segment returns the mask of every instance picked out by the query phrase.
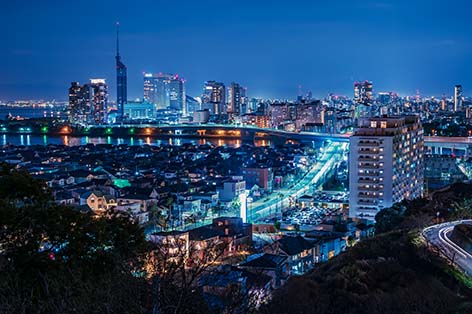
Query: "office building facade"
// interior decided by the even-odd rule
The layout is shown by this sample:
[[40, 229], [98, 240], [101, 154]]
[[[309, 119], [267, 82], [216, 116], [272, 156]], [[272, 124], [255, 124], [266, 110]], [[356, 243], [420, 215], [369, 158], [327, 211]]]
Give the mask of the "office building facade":
[[226, 91], [224, 83], [213, 81], [206, 81], [202, 96], [202, 109], [208, 109], [211, 114], [217, 115], [226, 114], [225, 106], [226, 108]]
[[350, 157], [349, 161], [350, 183], [349, 217], [364, 219], [374, 221], [376, 215], [379, 211], [405, 199], [415, 199], [423, 196], [424, 173], [423, 149], [424, 151], [423, 129], [418, 116], [406, 116], [402, 117], [382, 117], [363, 119], [359, 121], [359, 126], [350, 138]]
[[157, 78], [151, 73], [144, 73], [144, 88], [143, 97], [144, 101], [151, 103], [156, 104], [157, 100], [156, 95], [156, 87], [157, 89], [156, 80]]
[[185, 85], [185, 81], [177, 75], [170, 78], [168, 87], [169, 91], [168, 93], [169, 97], [169, 105], [170, 109], [175, 110], [181, 112], [185, 116], [187, 115], [186, 98]]
[[246, 89], [239, 84], [234, 82], [229, 85], [228, 91], [228, 103], [227, 112], [238, 116], [242, 114], [247, 114], [247, 104]]
[[182, 112], [187, 114], [186, 105], [185, 80], [179, 77], [178, 75], [161, 73], [157, 74], [149, 73], [144, 73], [144, 99], [146, 102], [153, 103], [157, 110], [168, 109], [168, 108]]

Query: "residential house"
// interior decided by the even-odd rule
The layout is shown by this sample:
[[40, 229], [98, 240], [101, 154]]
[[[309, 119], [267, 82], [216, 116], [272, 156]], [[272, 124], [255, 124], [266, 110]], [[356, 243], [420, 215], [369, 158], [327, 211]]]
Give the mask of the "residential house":
[[324, 262], [338, 255], [345, 250], [346, 246], [346, 241], [344, 238], [344, 234], [340, 232], [334, 232], [319, 230], [314, 230], [306, 233], [305, 234], [306, 239], [310, 241], [314, 245], [315, 249], [314, 258], [315, 256], [315, 263]]
[[275, 289], [283, 285], [288, 279], [290, 273], [289, 264], [287, 260], [289, 256], [271, 254], [267, 253], [258, 253], [247, 257], [246, 261], [238, 265], [239, 267], [255, 274], [264, 274], [270, 276], [271, 280], [271, 287]]
[[301, 236], [297, 235], [298, 236], [284, 236], [278, 240], [264, 247], [263, 251], [270, 254], [278, 255], [287, 257], [287, 264], [290, 275], [295, 274], [303, 274], [314, 267], [315, 259], [315, 245]]

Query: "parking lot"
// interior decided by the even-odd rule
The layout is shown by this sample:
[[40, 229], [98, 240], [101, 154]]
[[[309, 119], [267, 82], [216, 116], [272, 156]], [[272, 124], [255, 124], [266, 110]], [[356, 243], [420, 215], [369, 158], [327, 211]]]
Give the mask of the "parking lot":
[[320, 206], [311, 206], [306, 208], [295, 207], [290, 209], [283, 213], [282, 222], [283, 224], [296, 225], [316, 225], [322, 222], [323, 218], [324, 218], [328, 215], [333, 214], [339, 210], [339, 208], [324, 208]]

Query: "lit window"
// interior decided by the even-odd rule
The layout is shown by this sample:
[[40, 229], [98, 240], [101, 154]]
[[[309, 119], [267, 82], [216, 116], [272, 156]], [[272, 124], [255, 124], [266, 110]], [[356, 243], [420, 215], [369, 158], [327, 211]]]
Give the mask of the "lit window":
[[375, 121], [371, 121], [371, 128], [376, 128], [377, 126], [377, 122]]

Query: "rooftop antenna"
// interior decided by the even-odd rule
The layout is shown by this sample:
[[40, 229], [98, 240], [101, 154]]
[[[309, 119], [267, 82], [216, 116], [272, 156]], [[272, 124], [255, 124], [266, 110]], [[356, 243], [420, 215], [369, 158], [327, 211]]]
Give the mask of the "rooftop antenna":
[[118, 58], [119, 56], [119, 29], [120, 23], [118, 22], [116, 22], [116, 54]]

